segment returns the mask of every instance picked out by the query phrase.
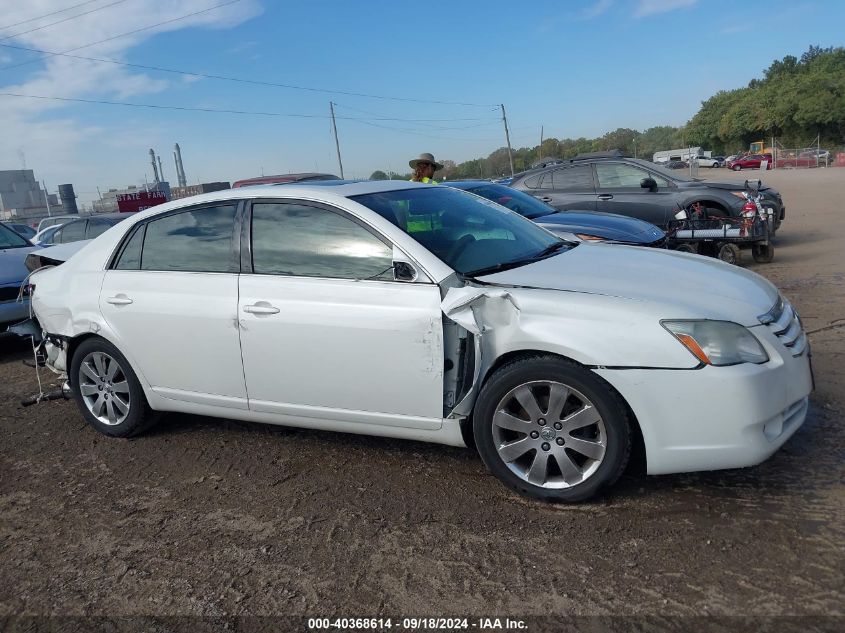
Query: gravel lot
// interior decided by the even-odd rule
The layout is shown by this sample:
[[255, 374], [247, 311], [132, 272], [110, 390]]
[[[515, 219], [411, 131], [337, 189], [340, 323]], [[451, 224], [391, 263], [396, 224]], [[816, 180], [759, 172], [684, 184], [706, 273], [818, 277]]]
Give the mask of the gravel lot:
[[[88, 428], [72, 402], [51, 402], [24, 409], [18, 401], [37, 390], [34, 371], [21, 363], [32, 352], [12, 339], [0, 339], [0, 616], [27, 615], [394, 615], [746, 615], [843, 615], [845, 602], [845, 432], [842, 419], [845, 412], [845, 169], [768, 172], [763, 179], [781, 190], [787, 203], [787, 219], [777, 239], [775, 261], [752, 268], [775, 282], [797, 306], [811, 335], [817, 384], [807, 422], [779, 453], [755, 469], [648, 478], [632, 468], [609, 495], [596, 502], [567, 508], [528, 501], [513, 495], [488, 474], [475, 452], [417, 443], [265, 426], [182, 415], [169, 415], [152, 432], [132, 440], [107, 439]], [[748, 173], [702, 170], [705, 177], [744, 180]]]

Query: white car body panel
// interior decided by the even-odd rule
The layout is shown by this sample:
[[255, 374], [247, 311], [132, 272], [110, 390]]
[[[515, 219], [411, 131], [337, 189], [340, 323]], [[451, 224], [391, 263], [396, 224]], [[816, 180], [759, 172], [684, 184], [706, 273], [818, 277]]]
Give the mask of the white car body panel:
[[[583, 243], [555, 257], [463, 283], [452, 269], [393, 224], [345, 196], [426, 185], [386, 182], [326, 187], [256, 187], [209, 194], [152, 208], [120, 223], [83, 248], [67, 264], [34, 274], [33, 308], [45, 332], [68, 339], [93, 332], [115, 344], [132, 364], [153, 409], [461, 445], [461, 420], [469, 415], [488, 371], [503, 354], [528, 350], [561, 354], [589, 368], [613, 386], [631, 407], [644, 437], [649, 473], [664, 473], [753, 465], [774, 452], [803, 422], [812, 382], [807, 351], [794, 358], [770, 328], [757, 319], [779, 301], [775, 286], [754, 273], [699, 256], [632, 247]], [[136, 223], [170, 210], [220, 200], [281, 198], [320, 202], [344, 209], [387, 239], [422, 273], [417, 282], [344, 281], [243, 274], [198, 274], [223, 281], [178, 282], [177, 277], [196, 274], [105, 271], [121, 239]], [[662, 319], [714, 319], [746, 325], [769, 353], [769, 363], [728, 367], [704, 366], [659, 324]], [[475, 382], [448, 414], [444, 413], [444, 350], [455, 346], [445, 340], [444, 324], [472, 334], [476, 351]], [[100, 301], [126, 293], [128, 275], [139, 275], [130, 305], [116, 306]], [[243, 306], [265, 301], [281, 310], [273, 315], [243, 314]]]
[[[382, 424], [429, 429], [440, 428], [443, 415], [443, 366], [444, 360], [439, 288], [433, 284], [292, 277], [246, 274], [240, 276], [239, 314], [244, 371], [249, 388], [251, 410], [306, 415], [309, 408], [349, 416], [381, 415]], [[280, 311], [273, 314], [250, 314], [243, 308], [262, 304]]]
[[[105, 273], [100, 296], [100, 310], [111, 331], [118, 333], [117, 348], [130, 350], [137, 366], [142, 368], [146, 379], [152, 389], [171, 399], [180, 399], [232, 408], [247, 408], [247, 396], [242, 367], [237, 318], [238, 275], [231, 273], [211, 273], [109, 270]], [[113, 304], [109, 301], [133, 301], [130, 305]], [[185, 341], [197, 342], [186, 348]]]

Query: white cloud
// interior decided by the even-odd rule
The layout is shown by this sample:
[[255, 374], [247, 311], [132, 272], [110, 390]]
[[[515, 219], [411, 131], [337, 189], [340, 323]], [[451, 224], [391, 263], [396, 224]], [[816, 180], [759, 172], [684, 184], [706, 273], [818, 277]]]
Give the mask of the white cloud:
[[587, 20], [596, 18], [607, 12], [613, 4], [613, 0], [597, 0], [593, 5], [584, 9], [581, 13], [581, 18]]
[[634, 13], [634, 17], [639, 18], [657, 14], [664, 13], [693, 6], [699, 0], [639, 0], [639, 3]]
[[[102, 9], [55, 26], [46, 26], [58, 20], [90, 11], [92, 4], [9, 28], [0, 28], [0, 43], [51, 51], [64, 52], [79, 48], [74, 54], [123, 60], [132, 48], [158, 34], [193, 28], [231, 28], [259, 14], [262, 9], [258, 0], [245, 0], [129, 35], [91, 46], [86, 45], [151, 25], [171, 20], [214, 6], [215, 2], [208, 0], [132, 0], [110, 6], [104, 3]], [[99, 176], [89, 168], [96, 163], [88, 150], [99, 142], [94, 136], [120, 135], [121, 130], [106, 130], [83, 125], [58, 113], [74, 104], [66, 102], [0, 96], [0, 119], [4, 124], [4, 141], [0, 146], [0, 169], [18, 166], [17, 148], [22, 147], [26, 153], [28, 166], [36, 170], [36, 177], [72, 182], [80, 178], [88, 182], [81, 187], [93, 190]], [[39, 56], [0, 47], [0, 64], [10, 66], [34, 59], [33, 63], [21, 66], [11, 72], [26, 79], [12, 86], [0, 76], [0, 92], [84, 99], [122, 100], [142, 95], [162, 92], [172, 85], [172, 81], [121, 66], [59, 56]], [[66, 8], [68, 0], [28, 0], [3, 15], [3, 24], [14, 24]], [[47, 28], [25, 33], [40, 26]], [[183, 77], [184, 83], [196, 80]]]

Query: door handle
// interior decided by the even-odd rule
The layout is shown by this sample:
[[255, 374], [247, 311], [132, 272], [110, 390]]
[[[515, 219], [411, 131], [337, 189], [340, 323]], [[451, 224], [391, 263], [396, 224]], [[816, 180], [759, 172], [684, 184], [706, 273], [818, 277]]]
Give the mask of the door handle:
[[276, 314], [280, 312], [280, 309], [266, 302], [262, 301], [251, 305], [245, 305], [242, 310], [247, 313], [263, 315]]
[[597, 199], [600, 200], [605, 201], [613, 199], [613, 195], [609, 194], [601, 194], [597, 196]]
[[547, 196], [543, 196], [538, 198], [540, 200], [547, 203], [551, 203], [553, 200], [551, 197]]
[[133, 303], [133, 300], [129, 298], [124, 294], [118, 294], [118, 295], [111, 297], [106, 298], [106, 302], [110, 304], [117, 305], [128, 305]]

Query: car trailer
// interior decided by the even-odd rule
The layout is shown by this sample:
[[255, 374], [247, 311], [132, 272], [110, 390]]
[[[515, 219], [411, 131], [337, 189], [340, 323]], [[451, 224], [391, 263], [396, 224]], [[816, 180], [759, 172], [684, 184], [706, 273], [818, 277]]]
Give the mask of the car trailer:
[[667, 233], [667, 243], [670, 248], [680, 251], [712, 256], [731, 264], [740, 264], [742, 249], [750, 249], [755, 263], [770, 263], [774, 256], [774, 247], [771, 241], [770, 228], [773, 224], [772, 212], [762, 206], [759, 192], [761, 181], [750, 183], [746, 180], [745, 187], [746, 202], [739, 217], [732, 217], [713, 214], [712, 210], [707, 210], [699, 203], [693, 203], [689, 208], [680, 210], [669, 225]]

